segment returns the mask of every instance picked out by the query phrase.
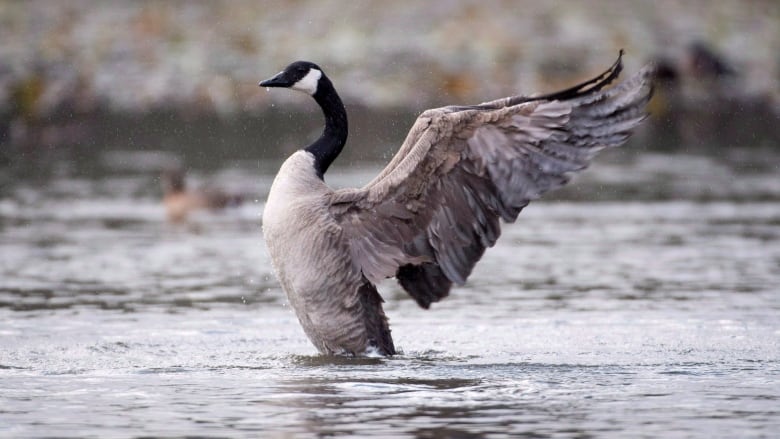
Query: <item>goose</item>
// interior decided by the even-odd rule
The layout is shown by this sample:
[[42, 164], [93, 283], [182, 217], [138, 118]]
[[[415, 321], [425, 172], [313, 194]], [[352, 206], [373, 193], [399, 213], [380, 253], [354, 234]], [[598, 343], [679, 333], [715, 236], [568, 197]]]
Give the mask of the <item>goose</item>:
[[172, 223], [183, 223], [191, 212], [206, 209], [213, 211], [239, 205], [244, 201], [242, 196], [227, 193], [215, 188], [208, 188], [197, 190], [191, 190], [187, 188], [184, 170], [178, 168], [164, 169], [161, 175], [160, 180], [163, 192], [163, 203], [168, 221]]
[[347, 112], [330, 79], [318, 65], [307, 61], [294, 62], [259, 86], [288, 88], [311, 95], [324, 113], [325, 127], [319, 139], [285, 159], [272, 183], [262, 216], [262, 230], [276, 276], [306, 335], [321, 354], [357, 356], [369, 355], [392, 356], [396, 351], [376, 283], [392, 276], [423, 309], [447, 296], [454, 285], [462, 286], [487, 248], [495, 244], [500, 234], [500, 220], [511, 224], [529, 202], [567, 183], [572, 173], [583, 170], [598, 151], [623, 144], [633, 129], [648, 116], [645, 107], [652, 92], [652, 65], [646, 66], [628, 80], [612, 88], [605, 89], [622, 71], [622, 49], [616, 62], [600, 76], [565, 90], [540, 96], [512, 96], [476, 105], [442, 107], [424, 111], [416, 120], [401, 147], [384, 169], [364, 187], [333, 190], [324, 181], [325, 173], [344, 147], [348, 133]]

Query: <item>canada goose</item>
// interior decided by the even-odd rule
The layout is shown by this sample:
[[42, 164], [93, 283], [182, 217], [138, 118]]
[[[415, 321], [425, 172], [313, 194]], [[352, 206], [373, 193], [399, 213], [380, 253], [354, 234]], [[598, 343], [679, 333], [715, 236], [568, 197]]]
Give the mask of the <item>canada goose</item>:
[[499, 218], [512, 223], [527, 203], [568, 182], [570, 173], [584, 169], [598, 150], [623, 144], [632, 129], [646, 117], [645, 105], [651, 93], [651, 67], [646, 67], [629, 80], [612, 89], [601, 91], [622, 71], [621, 56], [607, 71], [587, 82], [556, 93], [534, 97], [509, 97], [473, 106], [451, 106], [425, 111], [419, 116], [397, 154], [380, 174], [363, 188], [333, 190], [326, 185], [322, 177], [342, 149], [347, 138], [347, 115], [336, 90], [321, 68], [311, 62], [297, 61], [259, 86], [291, 88], [312, 95], [326, 117], [324, 132], [314, 143], [292, 154], [282, 165], [271, 187], [263, 215], [263, 232], [278, 279], [309, 339], [322, 354], [395, 354], [395, 349], [376, 283], [393, 275], [422, 308], [447, 296], [453, 283], [462, 286], [487, 247], [493, 246], [500, 234]]
[[243, 201], [241, 196], [228, 194], [218, 189], [187, 190], [184, 171], [180, 169], [167, 169], [162, 172], [161, 181], [163, 192], [163, 202], [168, 220], [174, 223], [182, 223], [192, 211], [205, 209], [214, 210], [222, 209], [227, 207], [240, 205]]

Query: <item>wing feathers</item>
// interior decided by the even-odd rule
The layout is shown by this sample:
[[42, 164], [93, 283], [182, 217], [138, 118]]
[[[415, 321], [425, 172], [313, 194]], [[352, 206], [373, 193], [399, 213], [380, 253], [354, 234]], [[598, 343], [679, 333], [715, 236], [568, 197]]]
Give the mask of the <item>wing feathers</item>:
[[349, 238], [353, 260], [371, 283], [395, 275], [403, 288], [424, 308], [448, 295], [452, 284], [463, 284], [487, 247], [493, 246], [500, 235], [499, 218], [511, 223], [529, 202], [568, 182], [572, 174], [585, 169], [599, 150], [620, 145], [646, 116], [646, 103], [650, 99], [652, 67], [644, 68], [632, 78], [610, 89], [602, 89], [617, 77], [622, 67], [619, 59], [611, 68], [592, 80], [562, 92], [533, 98], [506, 98], [472, 107], [448, 107], [423, 113], [413, 127], [399, 152], [382, 172], [362, 190], [335, 191], [331, 212], [339, 221]]
[[400, 267], [396, 276], [402, 286], [415, 300], [420, 306], [426, 309], [429, 308], [430, 304], [448, 295], [452, 282], [448, 277], [446, 277], [439, 266], [431, 263], [425, 263], [420, 265], [413, 265], [409, 264]]

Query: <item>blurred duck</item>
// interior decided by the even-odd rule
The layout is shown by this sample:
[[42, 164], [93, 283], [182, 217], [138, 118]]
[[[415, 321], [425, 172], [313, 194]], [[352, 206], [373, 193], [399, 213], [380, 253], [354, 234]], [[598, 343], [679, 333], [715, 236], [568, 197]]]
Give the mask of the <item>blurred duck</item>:
[[705, 42], [695, 41], [688, 45], [684, 52], [677, 57], [662, 56], [655, 59], [656, 68], [654, 80], [656, 92], [648, 107], [652, 115], [653, 134], [659, 145], [673, 148], [688, 147], [710, 148], [720, 146], [733, 146], [752, 145], [755, 135], [778, 138], [776, 127], [779, 115], [769, 94], [749, 93], [738, 70], [721, 54]]
[[163, 200], [168, 220], [174, 223], [180, 223], [185, 221], [191, 212], [199, 210], [217, 210], [240, 205], [243, 201], [241, 196], [231, 195], [216, 189], [187, 190], [184, 171], [180, 169], [166, 169], [161, 176], [161, 182], [163, 190]]
[[696, 41], [689, 46], [687, 53], [687, 69], [691, 76], [700, 80], [715, 79], [721, 79], [736, 76], [736, 70], [720, 55], [704, 42]]
[[698, 41], [690, 44], [680, 57], [659, 56], [654, 61], [656, 67], [654, 80], [658, 90], [649, 106], [653, 115], [662, 114], [673, 106], [678, 107], [691, 105], [695, 102], [719, 100], [727, 96], [733, 95], [739, 91], [734, 82], [737, 77], [736, 70], [718, 53], [703, 42]]

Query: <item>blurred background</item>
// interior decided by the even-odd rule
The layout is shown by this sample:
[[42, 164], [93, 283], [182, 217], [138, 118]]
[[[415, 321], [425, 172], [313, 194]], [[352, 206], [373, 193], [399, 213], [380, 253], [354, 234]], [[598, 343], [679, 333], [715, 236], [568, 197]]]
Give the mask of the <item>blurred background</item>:
[[[235, 1], [31, 1], [0, 1], [0, 244], [3, 250], [0, 278], [9, 294], [1, 303], [20, 308], [20, 294], [45, 307], [61, 292], [63, 278], [88, 283], [87, 291], [146, 277], [147, 269], [165, 278], [167, 268], [143, 265], [139, 259], [126, 266], [95, 243], [101, 235], [115, 246], [123, 241], [111, 233], [156, 241], [167, 234], [166, 224], [191, 224], [191, 213], [229, 212], [225, 219], [234, 232], [259, 238], [259, 217], [272, 178], [284, 157], [318, 137], [322, 122], [319, 108], [306, 96], [284, 90], [265, 91], [256, 85], [294, 60], [309, 59], [322, 65], [344, 98], [351, 120], [350, 140], [327, 180], [336, 186], [365, 184], [395, 152], [418, 114], [429, 107], [481, 102], [509, 95], [550, 92], [597, 75], [614, 61], [620, 48], [626, 49], [624, 78], [650, 61], [659, 65], [651, 116], [624, 148], [603, 153], [589, 171], [577, 176], [573, 184], [545, 198], [554, 201], [666, 201], [746, 203], [780, 201], [780, 4], [776, 1], [625, 0], [520, 2], [451, 0], [428, 2]], [[236, 274], [215, 284], [231, 283], [224, 296], [237, 301], [259, 277], [253, 258], [245, 258]], [[77, 264], [96, 260], [112, 270], [99, 274]], [[74, 241], [74, 227], [84, 235]], [[187, 298], [192, 290], [176, 290]], [[264, 285], [276, 288], [272, 278]]]
[[[622, 149], [603, 152], [590, 170], [577, 176], [573, 184], [546, 196], [546, 200], [590, 202], [725, 202], [735, 207], [747, 202], [780, 201], [780, 9], [778, 1], [626, 0], [520, 2], [451, 0], [430, 2], [234, 1], [30, 1], [0, 1], [0, 263], [1, 304], [25, 309], [21, 296], [36, 306], [51, 306], [51, 296], [93, 301], [61, 290], [65, 279], [73, 280], [76, 291], [96, 292], [99, 302], [106, 306], [105, 287], [157, 298], [158, 290], [137, 286], [136, 280], [168, 276], [169, 255], [162, 251], [156, 265], [105, 248], [124, 248], [123, 239], [156, 243], [169, 234], [168, 224], [202, 227], [190, 214], [224, 222], [209, 229], [254, 237], [262, 249], [259, 217], [271, 181], [283, 158], [318, 137], [323, 118], [308, 96], [283, 90], [263, 90], [256, 85], [296, 59], [312, 60], [324, 67], [345, 100], [351, 123], [349, 143], [327, 178], [334, 186], [365, 184], [392, 157], [418, 114], [433, 106], [477, 103], [509, 95], [550, 92], [592, 77], [612, 64], [621, 48], [626, 49], [624, 78], [649, 62], [657, 63], [656, 94], [650, 104], [652, 115]], [[231, 275], [213, 282], [232, 287], [208, 292], [225, 300], [242, 301], [247, 289], [277, 288], [255, 257], [232, 261]], [[163, 290], [167, 297], [192, 297], [191, 289]], [[212, 259], [191, 260], [194, 268]], [[107, 270], [86, 269], [95, 264]]]
[[[780, 347], [780, 4], [777, 0], [410, 1], [245, 0], [141, 1], [70, 0], [0, 0], [0, 437], [224, 436], [239, 437], [503, 437], [507, 434], [538, 437], [693, 437], [772, 437], [780, 430], [777, 401]], [[348, 145], [325, 178], [332, 186], [360, 185], [370, 180], [395, 153], [417, 115], [434, 106], [477, 103], [510, 95], [551, 92], [597, 75], [613, 63], [622, 47], [626, 78], [648, 62], [657, 62], [656, 94], [650, 104], [651, 115], [624, 147], [604, 152], [566, 187], [532, 204], [485, 255], [466, 284], [428, 311], [421, 310], [393, 280], [380, 285], [400, 356], [390, 359], [352, 360], [317, 357], [278, 286], [263, 244], [260, 217], [270, 184], [283, 158], [319, 136], [323, 116], [309, 97], [286, 90], [265, 91], [256, 85], [296, 59], [312, 60], [324, 68], [346, 103], [351, 129]]]
[[[773, 0], [678, 1], [602, 0], [589, 2], [439, 1], [422, 3], [402, 0], [391, 4], [375, 1], [349, 3], [325, 1], [29, 1], [0, 1], [0, 137], [5, 167], [43, 158], [52, 159], [52, 151], [81, 146], [80, 155], [94, 155], [112, 149], [170, 151], [188, 165], [203, 167], [231, 158], [271, 157], [294, 150], [321, 123], [311, 101], [289, 93], [268, 93], [255, 85], [294, 60], [305, 59], [319, 63], [334, 81], [354, 121], [352, 158], [383, 161], [393, 151], [417, 113], [435, 105], [475, 103], [513, 94], [528, 94], [555, 90], [603, 71], [624, 47], [627, 74], [651, 60], [662, 61], [663, 82], [653, 106], [655, 120], [669, 122], [648, 138], [648, 146], [667, 149], [762, 146], [766, 139], [776, 143], [780, 95], [780, 5]], [[306, 117], [292, 116], [295, 112], [316, 113]]]

